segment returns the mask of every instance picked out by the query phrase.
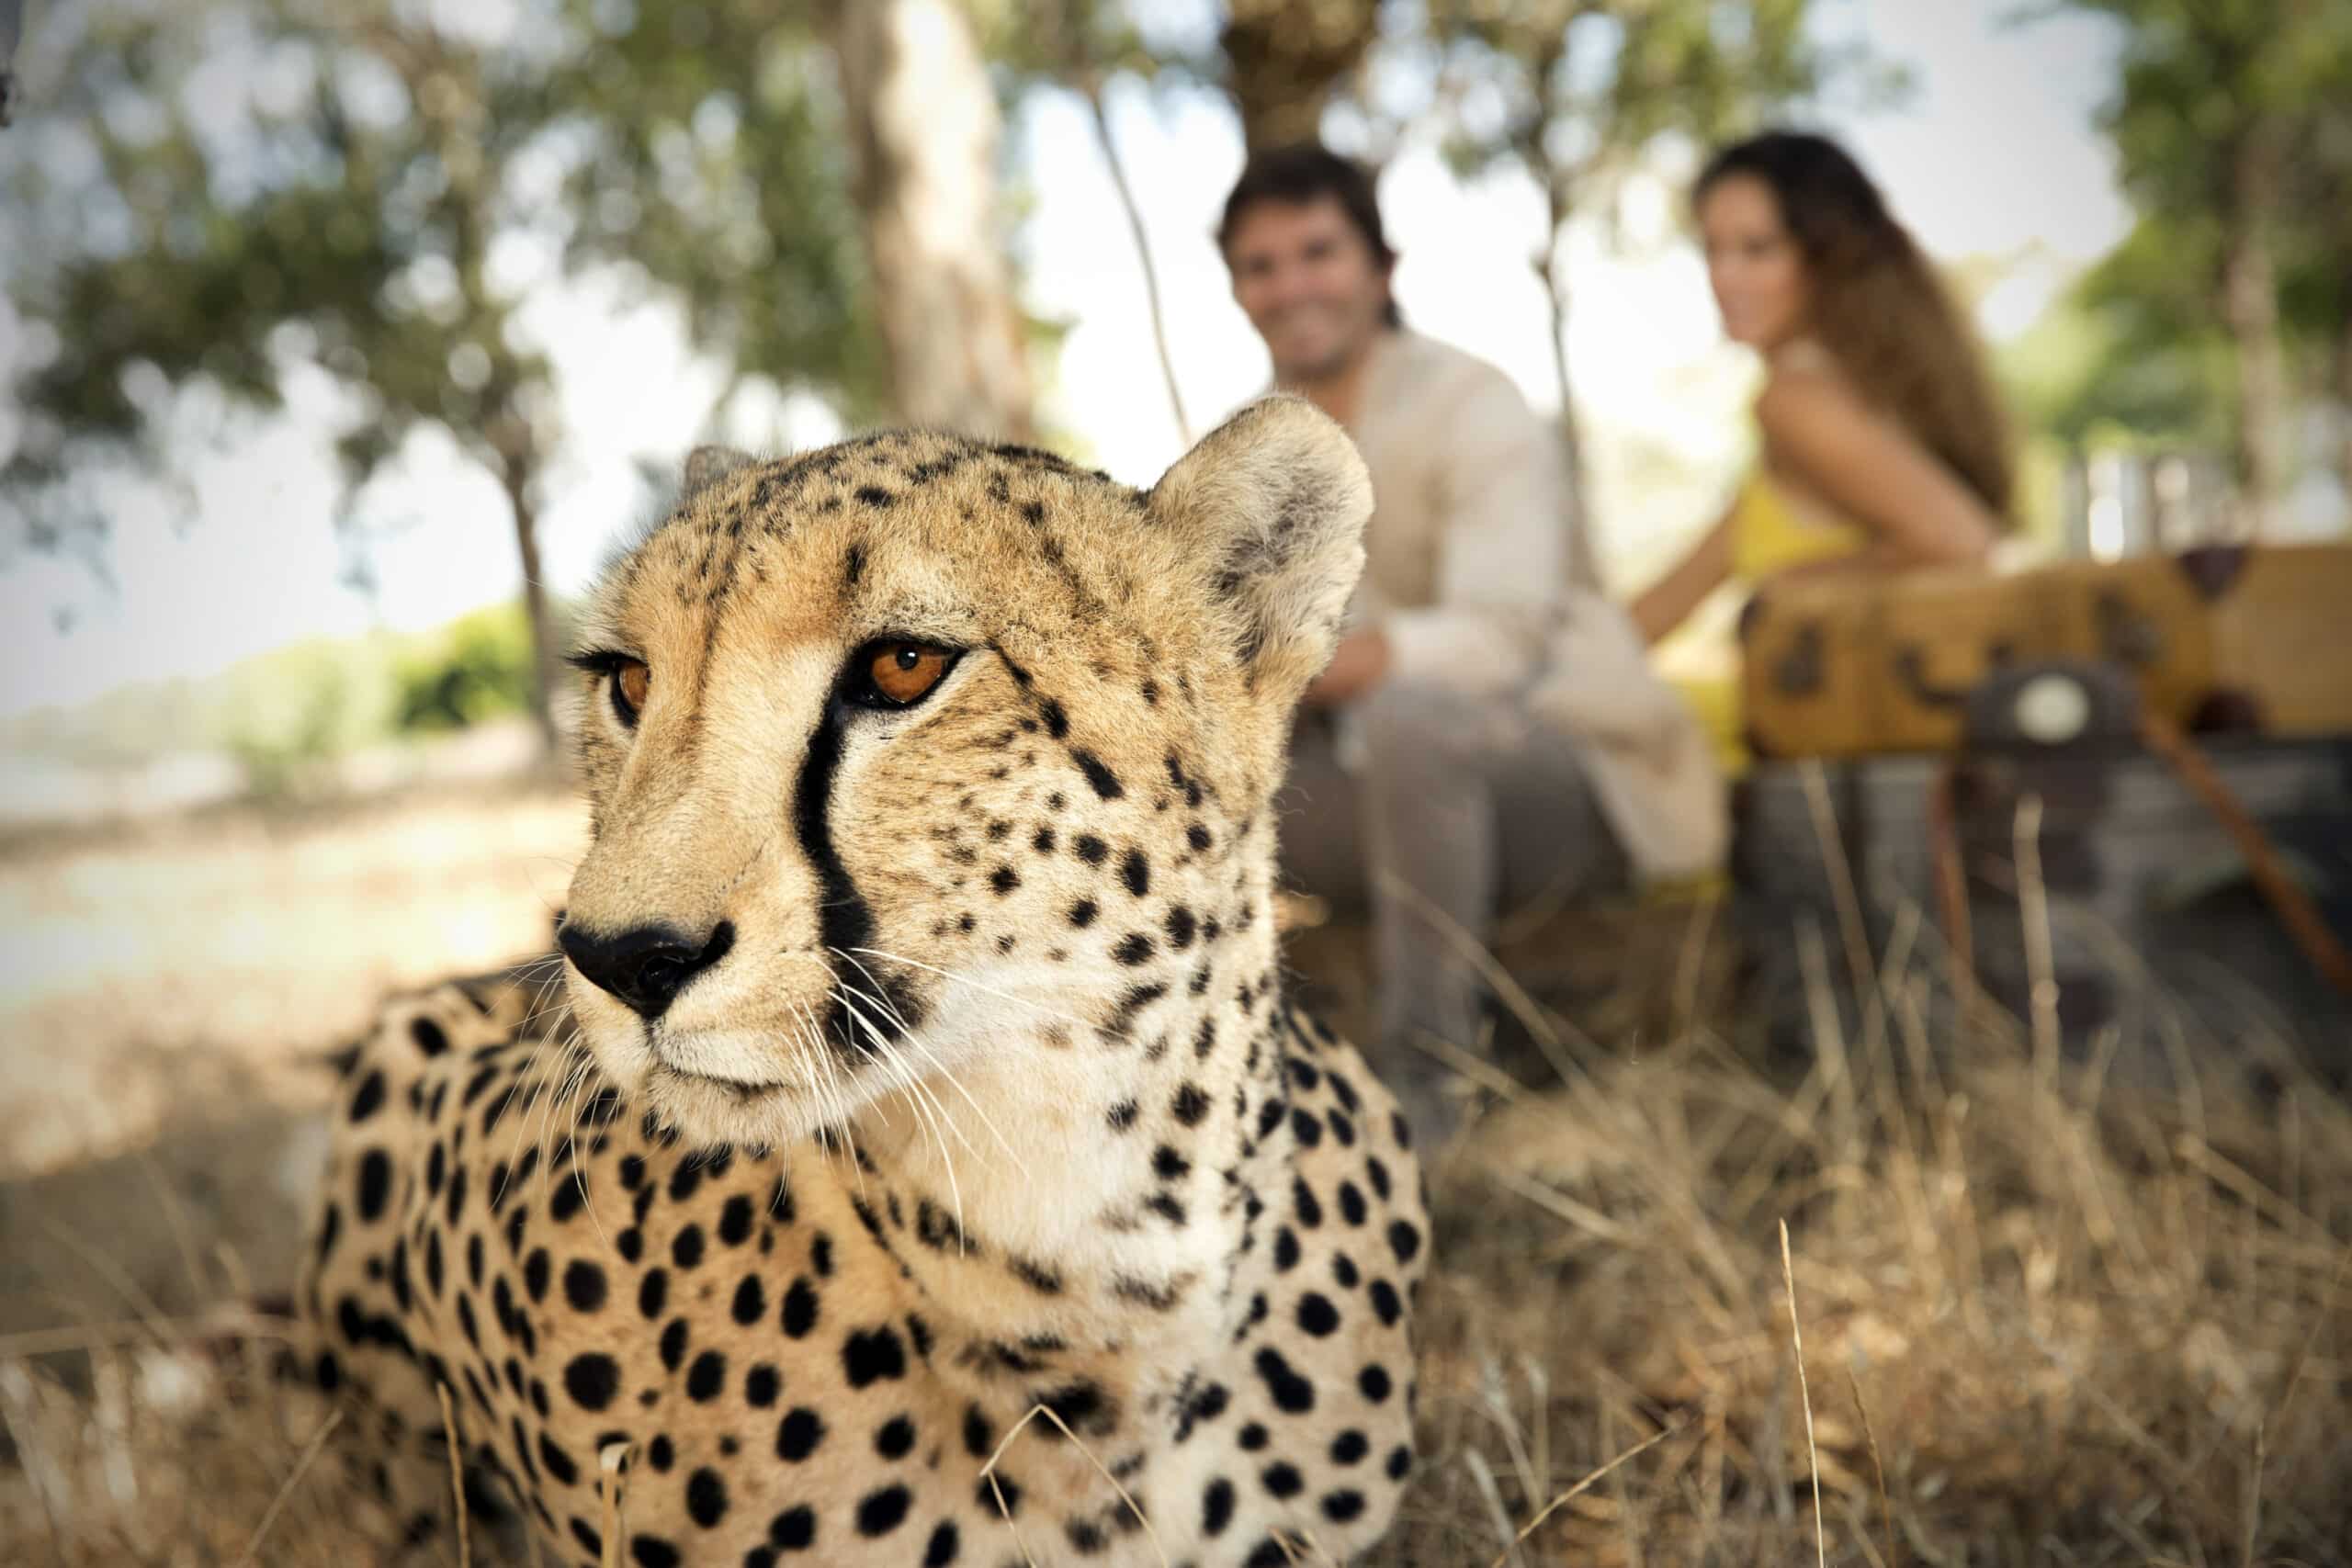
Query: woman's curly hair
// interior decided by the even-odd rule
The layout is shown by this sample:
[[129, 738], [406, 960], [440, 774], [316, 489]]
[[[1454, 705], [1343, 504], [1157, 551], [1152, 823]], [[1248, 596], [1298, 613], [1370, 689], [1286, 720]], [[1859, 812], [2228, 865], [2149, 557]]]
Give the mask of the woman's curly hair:
[[1994, 389], [1980, 344], [1914, 239], [1890, 212], [1880, 191], [1836, 142], [1811, 133], [1773, 130], [1722, 148], [1706, 164], [1693, 187], [1694, 206], [1724, 179], [1747, 175], [1770, 188], [1804, 263], [1810, 298], [1808, 330], [1868, 399], [1894, 415], [1997, 514], [2007, 518], [2015, 485], [2008, 424]]

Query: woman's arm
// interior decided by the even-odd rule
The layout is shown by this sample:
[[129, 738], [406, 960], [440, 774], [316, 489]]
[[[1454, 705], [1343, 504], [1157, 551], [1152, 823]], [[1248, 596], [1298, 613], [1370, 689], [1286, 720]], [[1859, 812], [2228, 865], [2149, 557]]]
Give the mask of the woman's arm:
[[1728, 510], [1673, 568], [1633, 601], [1629, 615], [1647, 644], [1656, 645], [1683, 623], [1702, 602], [1731, 575], [1734, 513]]
[[1997, 532], [1996, 520], [1977, 498], [1904, 430], [1865, 407], [1849, 389], [1829, 376], [1799, 369], [1776, 375], [1757, 402], [1757, 416], [1771, 451], [1812, 491], [1874, 535], [1873, 564], [1890, 567], [1980, 562], [1988, 555]]

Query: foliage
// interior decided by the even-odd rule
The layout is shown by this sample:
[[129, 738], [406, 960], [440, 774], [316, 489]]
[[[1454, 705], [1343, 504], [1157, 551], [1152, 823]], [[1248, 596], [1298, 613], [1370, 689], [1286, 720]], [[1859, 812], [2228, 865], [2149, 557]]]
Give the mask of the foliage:
[[1325, 108], [1334, 93], [1365, 70], [1379, 28], [1381, 0], [1233, 0], [1226, 7], [1218, 39], [1225, 85], [1238, 110], [1246, 146], [1252, 151], [1313, 136], [1318, 130]]
[[525, 306], [558, 268], [602, 267], [680, 299], [694, 344], [735, 369], [818, 389], [854, 412], [875, 404], [877, 370], [823, 68], [804, 25], [746, 0], [521, 0], [487, 18], [453, 5], [375, 6], [356, 0], [100, 0], [52, 11], [28, 71], [43, 112], [0, 146], [0, 177], [31, 221], [6, 265], [13, 306], [46, 351], [13, 388], [23, 430], [0, 475], [0, 543], [87, 549], [106, 525], [95, 506], [70, 513], [85, 476], [112, 461], [172, 467], [168, 414], [181, 392], [202, 387], [236, 409], [276, 412], [299, 369], [322, 367], [343, 394], [338, 440], [349, 521], [367, 485], [420, 429], [437, 427], [506, 492], [538, 641], [539, 681], [549, 671], [534, 528], [539, 490], [558, 446], [551, 366]]
[[272, 650], [200, 682], [176, 683], [174, 705], [179, 711], [170, 729], [140, 737], [146, 746], [122, 750], [217, 749], [238, 760], [254, 794], [273, 799], [290, 798], [317, 786], [335, 760], [387, 739], [393, 724], [393, 670], [412, 657], [402, 640], [381, 633], [356, 638], [317, 638]]
[[427, 645], [405, 651], [393, 671], [396, 694], [391, 725], [401, 733], [426, 733], [458, 729], [497, 716], [528, 712], [531, 701], [532, 655], [530, 625], [512, 604], [479, 610], [450, 624]]
[[1128, 6], [1118, 0], [968, 0], [980, 44], [999, 80], [1001, 104], [1009, 112], [1023, 94], [1038, 85], [1060, 86], [1084, 95], [1122, 75], [1151, 85], [1161, 80], [1204, 80], [1216, 73], [1213, 60], [1156, 51], [1135, 24]]
[[[2098, 117], [2140, 220], [2132, 236], [2086, 283], [2077, 302], [2109, 329], [2109, 348], [2067, 423], [2110, 417], [2138, 430], [2231, 444], [2256, 506], [2285, 479], [2277, 444], [2293, 387], [2344, 351], [2346, 310], [2352, 301], [2352, 115], [2343, 85], [2352, 80], [2352, 6], [2339, 0], [2065, 0], [2069, 8], [2106, 15], [2120, 27], [2121, 63], [2117, 87]], [[2352, 397], [2350, 357], [2336, 397]]]
[[[2289, 173], [2289, 194], [2284, 205], [2289, 225], [2281, 245], [2281, 314], [2291, 341], [2315, 350], [2342, 352], [2352, 340], [2352, 90], [2317, 93], [2304, 123], [2304, 134]], [[2338, 15], [2342, 32], [2336, 43], [2340, 80], [2352, 80], [2352, 16]], [[2352, 400], [2352, 382], [2337, 386], [2338, 398]]]
[[[2272, 143], [2255, 150], [2279, 161], [2299, 162], [2319, 148], [2330, 121], [2340, 127], [2346, 111], [2343, 84], [2352, 79], [2352, 7], [2339, 0], [2064, 0], [2069, 8], [2107, 16], [2120, 26], [2122, 49], [2118, 87], [2100, 112], [2098, 124], [2117, 150], [2120, 182], [2142, 211], [2188, 221], [2227, 212], [2248, 199], [2245, 170], [2234, 163], [2256, 141]], [[2182, 256], [2187, 266], [2211, 257], [2207, 248]]]
[[2069, 444], [2081, 444], [2101, 431], [2126, 433], [2140, 440], [2222, 448], [2229, 442], [2231, 368], [2228, 341], [2195, 280], [2208, 273], [2182, 262], [2183, 246], [2199, 243], [2199, 236], [2180, 234], [2181, 225], [2143, 219], [2117, 248], [2083, 276], [2018, 346], [2014, 357], [2022, 408], [2034, 427]]
[[575, 265], [618, 264], [679, 299], [694, 345], [743, 374], [821, 390], [853, 422], [880, 414], [887, 400], [886, 369], [872, 310], [833, 72], [805, 7], [741, 0], [561, 1], [582, 51], [547, 81], [550, 115], [573, 141], [557, 203], [570, 215], [569, 251]]
[[427, 740], [460, 728], [530, 711], [532, 670], [529, 626], [521, 605], [512, 602], [484, 608], [434, 627], [409, 633], [378, 629], [356, 637], [314, 638], [266, 650], [210, 674], [124, 686], [75, 708], [45, 710], [0, 721], [0, 751], [49, 761], [105, 766], [180, 753], [227, 752], [256, 773], [292, 777], [318, 764], [382, 745]]
[[511, 300], [490, 284], [487, 251], [507, 164], [537, 129], [512, 111], [524, 85], [515, 62], [430, 28], [385, 21], [346, 26], [328, 0], [220, 0], [182, 7], [119, 1], [52, 16], [51, 110], [11, 169], [16, 195], [36, 213], [31, 245], [10, 276], [18, 310], [56, 329], [56, 352], [17, 389], [33, 427], [12, 477], [73, 440], [137, 443], [154, 434], [155, 393], [204, 380], [236, 400], [267, 410], [280, 403], [288, 360], [316, 360], [356, 394], [356, 411], [339, 446], [353, 485], [363, 484], [417, 423], [435, 422], [486, 462], [526, 436], [515, 425], [546, 393], [546, 361], [510, 341]]
[[1427, 0], [1430, 36], [1442, 52], [1460, 120], [1445, 149], [1457, 172], [1474, 175], [1501, 165], [1515, 166], [1561, 200], [1589, 197], [1589, 185], [1625, 171], [1664, 137], [1677, 135], [1705, 144], [1752, 129], [1761, 114], [1813, 94], [1840, 73], [1864, 64], [1861, 57], [1826, 51], [1807, 32], [1809, 0], [1765, 0], [1736, 10], [1697, 0]]
[[248, 790], [264, 799], [284, 799], [298, 794], [316, 769], [344, 748], [343, 716], [345, 690], [337, 670], [332, 664], [316, 667], [310, 681], [286, 688], [292, 701], [286, 721], [272, 728], [244, 721], [231, 737], [229, 750], [244, 769]]
[[548, 365], [519, 320], [530, 243], [557, 243], [576, 265], [617, 262], [681, 295], [698, 347], [856, 402], [875, 394], [872, 342], [858, 315], [854, 230], [825, 100], [825, 72], [806, 30], [753, 4], [521, 0], [511, 28], [491, 39], [322, 0], [208, 0], [194, 7], [112, 0], [85, 13], [79, 34], [60, 46], [50, 123], [10, 170], [43, 239], [10, 273], [18, 308], [38, 321], [75, 325], [19, 391], [46, 436], [139, 437], [148, 423], [132, 390], [146, 366], [175, 386], [202, 376], [243, 400], [275, 406], [288, 358], [315, 358], [352, 385], [363, 408], [342, 445], [355, 483], [364, 482], [419, 423], [435, 422], [488, 467], [547, 426]]

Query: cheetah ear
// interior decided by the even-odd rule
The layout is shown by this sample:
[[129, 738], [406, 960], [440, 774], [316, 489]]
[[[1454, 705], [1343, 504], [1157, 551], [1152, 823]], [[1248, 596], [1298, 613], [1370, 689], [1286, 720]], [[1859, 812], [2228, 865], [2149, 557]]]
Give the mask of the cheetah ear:
[[1287, 707], [1330, 660], [1340, 623], [1363, 567], [1363, 530], [1374, 507], [1367, 468], [1343, 428], [1303, 398], [1279, 393], [1252, 402], [1203, 439], [1162, 477], [1148, 497], [1148, 513], [1200, 567], [1212, 614], [1226, 618], [1252, 686]]
[[729, 474], [758, 461], [752, 455], [733, 447], [715, 445], [702, 445], [692, 448], [684, 461], [683, 475], [684, 489], [679, 499], [682, 503], [692, 499], [705, 489]]

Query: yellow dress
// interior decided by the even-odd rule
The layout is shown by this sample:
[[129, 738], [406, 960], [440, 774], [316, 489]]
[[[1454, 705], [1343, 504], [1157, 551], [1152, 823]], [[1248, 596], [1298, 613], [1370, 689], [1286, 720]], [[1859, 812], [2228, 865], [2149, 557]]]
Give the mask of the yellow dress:
[[[1732, 581], [1748, 592], [1761, 581], [1790, 568], [1860, 553], [1868, 547], [1871, 536], [1859, 525], [1820, 516], [1800, 509], [1760, 465], [1751, 469], [1736, 496], [1732, 514]], [[1680, 679], [1676, 683], [1700, 719], [1727, 776], [1738, 776], [1751, 761], [1744, 743], [1738, 673], [1711, 676]]]

